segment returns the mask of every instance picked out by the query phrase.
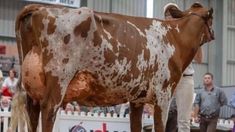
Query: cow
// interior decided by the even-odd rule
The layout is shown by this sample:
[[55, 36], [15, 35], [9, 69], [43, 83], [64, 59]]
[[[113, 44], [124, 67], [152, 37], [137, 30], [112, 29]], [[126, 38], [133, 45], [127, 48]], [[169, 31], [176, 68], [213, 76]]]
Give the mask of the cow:
[[172, 20], [162, 20], [154, 18], [148, 18], [128, 16], [118, 14], [97, 12], [84, 7], [77, 9], [73, 9], [57, 6], [48, 6], [35, 4], [26, 6], [19, 14], [16, 21], [16, 36], [21, 68], [21, 72], [17, 91], [13, 100], [13, 109], [12, 130], [16, 125], [17, 119], [25, 119], [31, 127], [30, 132], [36, 132], [40, 111], [42, 119], [42, 132], [51, 132], [58, 108], [71, 101], [77, 101], [80, 105], [91, 106], [110, 106], [130, 101], [130, 130], [133, 132], [141, 132], [141, 117], [143, 109], [143, 105], [147, 103], [154, 105], [154, 129], [159, 132], [163, 132], [165, 128], [169, 103], [176, 86], [184, 70], [192, 60], [198, 49], [201, 45], [214, 39], [212, 28], [212, 19], [213, 9], [204, 8], [200, 3], [195, 3], [187, 10], [183, 11], [170, 9], [171, 15], [178, 19]]

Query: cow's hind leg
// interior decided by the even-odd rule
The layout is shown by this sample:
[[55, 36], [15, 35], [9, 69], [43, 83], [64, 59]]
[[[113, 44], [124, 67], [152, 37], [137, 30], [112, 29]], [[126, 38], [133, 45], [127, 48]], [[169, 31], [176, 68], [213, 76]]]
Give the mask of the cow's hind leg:
[[138, 104], [138, 105], [134, 103], [130, 103], [130, 122], [131, 132], [141, 132], [142, 130], [142, 118], [143, 106], [145, 105], [141, 104]]
[[30, 127], [29, 132], [31, 131], [32, 132], [36, 132], [38, 124], [40, 110], [40, 106], [39, 102], [33, 102], [33, 101], [28, 95], [27, 98], [27, 106], [26, 108], [29, 115], [30, 120], [30, 124], [31, 128]]
[[155, 132], [164, 132], [165, 131], [164, 128], [165, 128], [162, 120], [163, 117], [161, 108], [157, 105], [155, 105], [154, 108], [154, 128]]
[[54, 77], [49, 73], [47, 73], [46, 78], [47, 80], [45, 93], [42, 101], [40, 105], [41, 107], [42, 126], [42, 132], [52, 132], [56, 116], [56, 114], [58, 110], [60, 103], [62, 99], [61, 92], [61, 87], [60, 87], [58, 82], [58, 78]]

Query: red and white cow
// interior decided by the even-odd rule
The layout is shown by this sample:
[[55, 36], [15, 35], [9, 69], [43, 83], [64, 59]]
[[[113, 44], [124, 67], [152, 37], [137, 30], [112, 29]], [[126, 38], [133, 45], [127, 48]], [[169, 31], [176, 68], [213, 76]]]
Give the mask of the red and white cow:
[[[183, 12], [179, 10], [170, 10], [173, 17], [178, 17], [179, 19], [167, 21], [151, 18], [133, 17], [116, 14], [95, 12], [88, 8], [72, 9], [55, 6], [33, 5], [26, 6], [17, 17], [16, 26], [16, 35], [20, 58], [20, 63], [22, 66], [21, 80], [27, 94], [27, 111], [32, 132], [36, 131], [40, 110], [42, 113], [42, 132], [51, 132], [54, 121], [54, 118], [59, 107], [71, 101], [77, 101], [79, 104], [89, 106], [107, 106], [119, 104], [130, 101], [130, 108], [131, 132], [141, 132], [141, 116], [144, 104], [149, 103], [154, 105], [154, 119], [155, 131], [163, 132], [166, 120], [169, 102], [182, 73], [192, 60], [198, 49], [203, 43], [211, 41], [213, 37], [211, 30], [213, 9], [209, 10], [196, 2], [187, 10]], [[20, 118], [25, 114], [15, 114], [20, 110], [24, 110], [22, 106], [25, 102], [21, 100], [21, 102], [15, 102], [13, 106], [13, 122], [16, 122], [18, 117]], [[13, 101], [20, 101], [24, 89], [20, 88]]]

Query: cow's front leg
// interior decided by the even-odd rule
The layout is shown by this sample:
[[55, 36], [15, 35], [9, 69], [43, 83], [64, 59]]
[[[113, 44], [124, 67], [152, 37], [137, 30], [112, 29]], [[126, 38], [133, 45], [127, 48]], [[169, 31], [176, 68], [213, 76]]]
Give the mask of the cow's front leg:
[[53, 106], [56, 106], [54, 105], [50, 106], [49, 102], [45, 107], [44, 105], [42, 109], [41, 107], [42, 117], [42, 132], [52, 132], [54, 123], [55, 123], [56, 113], [58, 109], [55, 110]]
[[163, 117], [162, 110], [159, 106], [155, 104], [154, 109], [154, 127], [153, 125], [155, 132], [164, 132], [165, 130], [164, 123], [162, 119]]
[[131, 132], [141, 132], [142, 128], [142, 114], [144, 105], [142, 104], [138, 104], [138, 105], [134, 103], [130, 103], [130, 122]]

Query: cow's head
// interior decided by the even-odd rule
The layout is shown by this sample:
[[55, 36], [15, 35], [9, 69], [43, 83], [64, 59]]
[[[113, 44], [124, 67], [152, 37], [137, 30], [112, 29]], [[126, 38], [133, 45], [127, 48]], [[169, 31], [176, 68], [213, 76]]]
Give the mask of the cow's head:
[[188, 10], [182, 11], [176, 8], [170, 8], [169, 11], [173, 18], [178, 18], [187, 17], [191, 15], [195, 15], [199, 17], [205, 22], [204, 26], [205, 26], [203, 33], [205, 34], [203, 38], [202, 37], [202, 42], [201, 44], [208, 42], [212, 40], [214, 40], [214, 33], [212, 29], [213, 11], [213, 9], [211, 8], [209, 9], [204, 7], [200, 4], [198, 3], [194, 3]]

